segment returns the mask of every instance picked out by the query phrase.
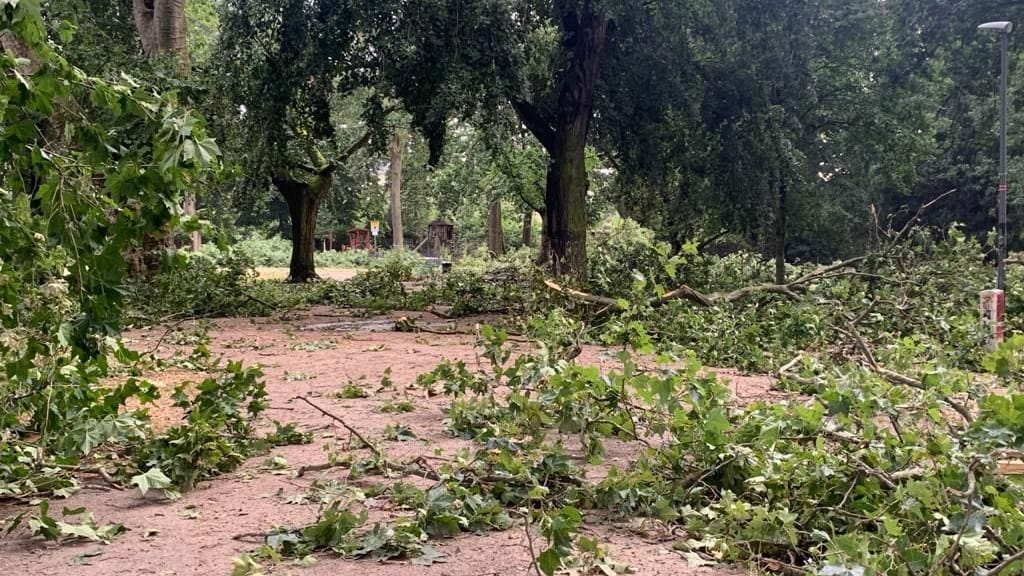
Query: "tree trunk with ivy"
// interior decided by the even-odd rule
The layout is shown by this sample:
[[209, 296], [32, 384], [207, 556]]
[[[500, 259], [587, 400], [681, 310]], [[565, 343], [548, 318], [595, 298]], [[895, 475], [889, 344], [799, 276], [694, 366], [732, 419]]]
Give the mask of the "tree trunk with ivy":
[[[133, 15], [137, 31], [144, 55], [148, 58], [156, 58], [167, 55], [173, 57], [180, 76], [187, 76], [192, 72], [187, 40], [186, 0], [133, 0]], [[182, 206], [182, 212], [189, 217], [196, 215], [196, 199], [194, 191], [186, 191]], [[198, 252], [201, 248], [202, 242], [200, 231], [192, 231], [190, 235], [191, 250]], [[173, 246], [173, 234], [166, 241]]]
[[327, 166], [309, 181], [297, 180], [287, 176], [275, 176], [272, 181], [288, 205], [292, 235], [292, 250], [289, 268], [288, 282], [303, 283], [318, 279], [315, 269], [315, 236], [317, 217], [320, 204], [333, 184], [333, 166]]
[[522, 245], [525, 247], [533, 247], [533, 216], [534, 212], [531, 208], [524, 211], [522, 226]]
[[587, 1], [579, 10], [566, 5], [561, 13], [563, 46], [569, 49], [572, 58], [561, 78], [557, 110], [550, 112], [523, 100], [512, 98], [512, 104], [522, 122], [546, 149], [550, 158], [545, 191], [545, 212], [543, 237], [546, 243], [548, 265], [554, 275], [571, 277], [582, 283], [586, 281], [587, 190], [588, 182], [585, 161], [585, 148], [593, 111], [594, 95], [611, 20], [597, 7]]

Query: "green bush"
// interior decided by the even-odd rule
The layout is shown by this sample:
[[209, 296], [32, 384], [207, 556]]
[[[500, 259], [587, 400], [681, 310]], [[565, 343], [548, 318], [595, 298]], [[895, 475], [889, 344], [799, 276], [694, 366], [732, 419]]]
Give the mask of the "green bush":
[[252, 452], [256, 440], [252, 423], [267, 407], [265, 386], [260, 379], [262, 372], [254, 367], [244, 368], [239, 362], [230, 362], [220, 377], [207, 379], [198, 384], [195, 396], [189, 399], [190, 383], [179, 384], [173, 395], [174, 405], [186, 411], [186, 423], [168, 430], [137, 450], [133, 459], [140, 470], [159, 470], [180, 490], [189, 491], [197, 481], [233, 470]]
[[[251, 261], [254, 266], [280, 268], [287, 268], [290, 263], [292, 247], [291, 241], [279, 236], [269, 236], [259, 230], [250, 230], [233, 242], [227, 252], [238, 254]], [[369, 265], [373, 259], [370, 253], [364, 250], [318, 251], [314, 254], [315, 266], [343, 268], [363, 268]], [[208, 244], [203, 247], [203, 253], [215, 259], [223, 258], [227, 253], [214, 244]]]
[[251, 260], [239, 254], [231, 253], [215, 256], [177, 252], [176, 261], [149, 279], [135, 281], [129, 293], [129, 304], [135, 313], [151, 321], [173, 315], [204, 317], [236, 315], [265, 314], [270, 313], [266, 306], [254, 300], [248, 292], [257, 280]]

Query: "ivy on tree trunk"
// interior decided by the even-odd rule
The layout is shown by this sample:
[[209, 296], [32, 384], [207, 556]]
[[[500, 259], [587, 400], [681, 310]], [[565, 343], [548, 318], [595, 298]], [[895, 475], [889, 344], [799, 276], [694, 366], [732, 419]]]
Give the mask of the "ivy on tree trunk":
[[513, 98], [512, 105], [520, 119], [548, 152], [549, 160], [545, 194], [544, 238], [547, 242], [547, 260], [554, 275], [572, 277], [582, 283], [586, 281], [586, 236], [588, 179], [585, 162], [586, 143], [593, 113], [594, 95], [611, 21], [601, 9], [586, 1], [579, 10], [565, 5], [560, 11], [563, 44], [572, 55], [569, 66], [561, 75], [557, 111], [552, 113], [524, 100]]

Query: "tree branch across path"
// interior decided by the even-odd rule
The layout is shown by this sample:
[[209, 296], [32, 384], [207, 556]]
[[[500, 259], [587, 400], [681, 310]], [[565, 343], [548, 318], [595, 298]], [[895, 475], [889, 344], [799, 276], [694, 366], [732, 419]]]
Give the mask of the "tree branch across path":
[[[853, 257], [827, 266], [822, 266], [787, 283], [765, 283], [748, 286], [729, 291], [706, 294], [685, 284], [663, 294], [649, 299], [646, 304], [652, 307], [658, 307], [677, 299], [687, 300], [704, 307], [713, 307], [722, 304], [735, 302], [757, 294], [778, 294], [795, 301], [803, 299], [799, 292], [809, 284], [819, 280], [840, 276], [867, 275], [856, 267], [872, 258], [883, 258], [891, 255], [920, 220], [925, 212], [942, 200], [955, 193], [957, 189], [950, 189], [922, 205], [915, 212], [898, 230], [892, 229], [883, 232], [887, 240], [875, 253]], [[624, 300], [588, 293], [563, 286], [549, 279], [543, 282], [549, 289], [575, 299], [621, 311], [628, 309], [630, 303]]]
[[[830, 276], [856, 273], [855, 265], [867, 259], [867, 256], [857, 256], [832, 265], [820, 268], [786, 284], [765, 283], [749, 286], [726, 292], [703, 293], [685, 284], [662, 295], [654, 297], [647, 301], [647, 305], [657, 307], [677, 299], [684, 299], [704, 307], [713, 307], [720, 304], [735, 302], [756, 294], [769, 293], [782, 295], [793, 300], [800, 300], [801, 296], [798, 291], [811, 282]], [[591, 294], [559, 285], [551, 280], [545, 280], [545, 286], [564, 295], [580, 300], [621, 310], [627, 310], [629, 303], [623, 300]]]

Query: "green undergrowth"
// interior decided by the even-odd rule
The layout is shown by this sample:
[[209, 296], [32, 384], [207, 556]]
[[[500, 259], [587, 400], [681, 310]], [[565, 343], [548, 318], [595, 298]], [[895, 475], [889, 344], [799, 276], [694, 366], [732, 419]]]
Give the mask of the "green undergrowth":
[[[926, 229], [914, 229], [895, 244], [883, 246], [861, 260], [793, 288], [798, 300], [756, 289], [734, 300], [725, 298], [708, 308], [681, 297], [655, 303], [658, 297], [684, 284], [707, 295], [726, 295], [735, 290], [774, 283], [770, 268], [761, 260], [741, 253], [719, 258], [685, 252], [670, 256], [664, 247], [649, 247], [641, 261], [643, 269], [611, 265], [612, 257], [598, 250], [592, 266], [591, 284], [602, 288], [592, 292], [621, 299], [623, 309], [609, 314], [607, 305], [583, 305], [578, 299], [556, 296], [551, 305], [571, 309], [572, 315], [587, 320], [590, 326], [583, 340], [607, 343], [639, 328], [654, 342], [682, 345], [696, 353], [706, 364], [758, 371], [774, 371], [804, 351], [827, 356], [852, 345], [848, 324], [852, 322], [884, 362], [906, 368], [913, 361], [938, 362], [966, 369], [978, 369], [986, 351], [986, 337], [979, 317], [979, 292], [992, 287], [994, 270], [983, 261], [983, 247], [954, 227], [942, 233]], [[1024, 266], [1009, 268], [1006, 317], [1008, 333], [1024, 333]], [[788, 269], [789, 282], [816, 273], [822, 266], [809, 264]], [[635, 247], [623, 255], [638, 258]]]
[[325, 280], [301, 284], [258, 278], [251, 260], [241, 253], [191, 255], [178, 251], [174, 260], [152, 277], [134, 282], [129, 292], [129, 307], [132, 318], [140, 325], [178, 317], [233, 317], [266, 316], [319, 305], [375, 312], [398, 310], [418, 311], [437, 306], [446, 308], [446, 315], [459, 316], [486, 313], [514, 313], [524, 310], [529, 297], [522, 284], [523, 271], [507, 267], [495, 267], [485, 272], [458, 270], [442, 275], [439, 269], [424, 270], [416, 258], [400, 253], [377, 259], [352, 279], [345, 281]]
[[[534, 320], [536, 333], [545, 333], [532, 353], [513, 355], [504, 332], [484, 326], [479, 344], [485, 370], [447, 361], [417, 381], [429, 393], [451, 397], [445, 423], [451, 434], [475, 440], [479, 448], [458, 454], [438, 469], [435, 485], [424, 492], [398, 483], [380, 492], [409, 513], [393, 521], [369, 525], [358, 504], [331, 504], [311, 526], [277, 528], [268, 535], [263, 557], [302, 556], [327, 549], [349, 557], [407, 557], [424, 564], [439, 559], [429, 541], [461, 533], [506, 529], [513, 523], [528, 523], [541, 533], [535, 561], [545, 575], [587, 562], [610, 570], [620, 569], [604, 549], [578, 532], [588, 511], [624, 518], [647, 517], [670, 526], [680, 535], [672, 549], [695, 564], [735, 562], [793, 574], [1020, 574], [1024, 566], [1010, 563], [1024, 548], [1024, 485], [1015, 477], [997, 473], [998, 460], [1024, 451], [1024, 394], [1007, 374], [1024, 353], [1024, 338], [1013, 338], [980, 362], [995, 372], [980, 375], [936, 362], [920, 349], [908, 382], [896, 382], [854, 361], [832, 362], [800, 379], [814, 382], [813, 392], [771, 402], [737, 403], [726, 381], [705, 370], [694, 354], [682, 348], [656, 345], [640, 330], [631, 331], [614, 355], [615, 367], [603, 371], [576, 363], [578, 325], [554, 312], [549, 318]], [[628, 466], [615, 466], [596, 484], [585, 479], [585, 464], [601, 462], [609, 440], [632, 445], [634, 456]], [[995, 383], [1009, 385], [1009, 391], [989, 391]]]

